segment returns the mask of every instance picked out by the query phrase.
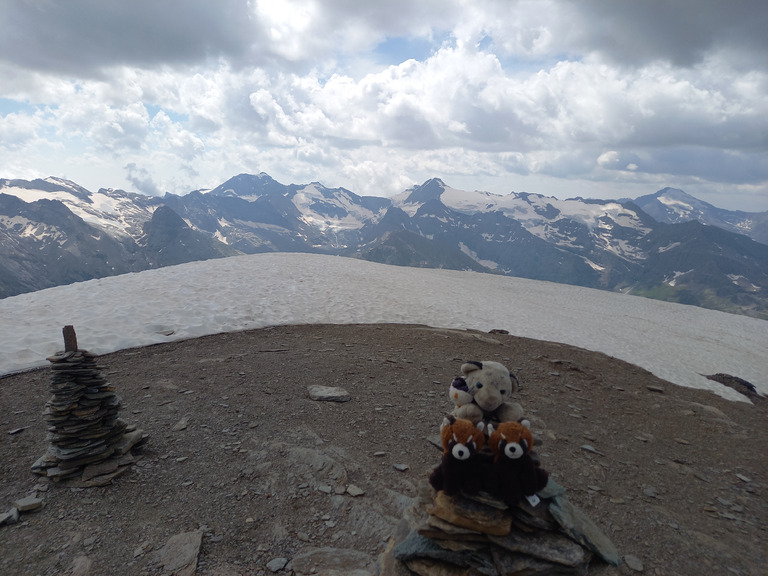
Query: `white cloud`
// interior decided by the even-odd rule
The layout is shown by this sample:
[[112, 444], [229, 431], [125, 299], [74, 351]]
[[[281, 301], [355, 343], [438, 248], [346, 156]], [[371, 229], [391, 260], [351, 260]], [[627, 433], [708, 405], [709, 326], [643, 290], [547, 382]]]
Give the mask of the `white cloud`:
[[[185, 9], [146, 0], [116, 4], [87, 0], [65, 3], [3, 3], [0, 7], [0, 97], [24, 105], [0, 115], [0, 146], [17, 173], [62, 174], [88, 186], [131, 186], [183, 193], [195, 187], [214, 186], [237, 172], [267, 171], [278, 179], [296, 182], [319, 180], [364, 194], [391, 194], [433, 175], [500, 192], [521, 188], [554, 195], [577, 186], [625, 197], [632, 188], [693, 185], [689, 192], [727, 190], [768, 207], [768, 98], [765, 34], [760, 31], [768, 10], [739, 0], [725, 8], [708, 1], [626, 3], [603, 0], [491, 0], [480, 3], [461, 0], [374, 3], [343, 0], [263, 0], [184, 3]], [[122, 178], [127, 165], [136, 166], [123, 183], [99, 181], [112, 171], [112, 180]], [[394, 65], [383, 53], [403, 39]], [[409, 40], [424, 42], [408, 59]]]
[[28, 150], [29, 146], [38, 138], [37, 132], [43, 123], [40, 113], [30, 114], [9, 113], [4, 117], [0, 115], [0, 149], [4, 149], [10, 151]]

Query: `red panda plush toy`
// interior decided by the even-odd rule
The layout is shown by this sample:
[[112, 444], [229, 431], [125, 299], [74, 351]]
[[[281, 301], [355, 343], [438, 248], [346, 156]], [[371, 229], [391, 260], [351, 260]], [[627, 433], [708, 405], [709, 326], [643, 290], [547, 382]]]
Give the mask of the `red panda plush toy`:
[[494, 461], [488, 488], [493, 495], [503, 501], [509, 506], [516, 505], [524, 496], [531, 496], [546, 486], [548, 481], [548, 473], [540, 467], [533, 459], [530, 454], [533, 444], [533, 438], [529, 429], [517, 422], [502, 422], [495, 428], [491, 425], [488, 429], [489, 435], [488, 444], [494, 455]]
[[464, 419], [455, 419], [451, 417], [444, 420], [441, 429], [441, 437], [443, 448], [443, 456], [440, 464], [430, 475], [429, 482], [435, 490], [441, 490], [449, 495], [454, 495], [460, 492], [471, 494], [475, 493], [481, 488], [483, 475], [478, 468], [477, 453], [484, 447], [485, 439], [482, 431], [484, 427], [482, 422], [476, 427], [471, 421]]

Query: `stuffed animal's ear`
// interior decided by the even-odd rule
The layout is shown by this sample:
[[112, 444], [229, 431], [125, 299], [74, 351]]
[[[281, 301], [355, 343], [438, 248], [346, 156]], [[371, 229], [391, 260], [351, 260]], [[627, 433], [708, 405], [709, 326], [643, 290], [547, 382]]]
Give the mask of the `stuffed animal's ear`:
[[453, 381], [451, 385], [452, 388], [455, 388], [463, 391], [468, 392], [468, 386], [465, 379], [462, 377], [456, 377]]
[[466, 363], [461, 366], [461, 371], [466, 375], [474, 371], [483, 369], [483, 363], [475, 361], [471, 361]]
[[515, 375], [511, 372], [509, 372], [510, 379], [512, 384], [512, 388], [511, 392], [513, 393], [518, 391], [520, 387], [519, 381], [518, 380]]
[[520, 440], [520, 444], [523, 448], [525, 453], [529, 453], [531, 451], [534, 442], [532, 434], [528, 428], [523, 428]]
[[481, 421], [477, 423], [476, 428], [482, 433], [485, 428], [485, 423], [482, 421]]
[[486, 431], [489, 437], [494, 433], [494, 428], [492, 423], [489, 423]]
[[454, 423], [456, 419], [452, 415], [448, 415], [446, 416], [445, 416], [440, 426], [440, 430], [442, 433], [442, 431], [446, 426], [450, 426]]

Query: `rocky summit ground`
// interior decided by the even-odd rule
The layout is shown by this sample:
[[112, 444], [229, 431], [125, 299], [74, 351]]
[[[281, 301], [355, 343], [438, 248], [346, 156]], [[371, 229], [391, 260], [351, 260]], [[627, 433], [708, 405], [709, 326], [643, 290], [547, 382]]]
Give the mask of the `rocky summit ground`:
[[[99, 364], [123, 400], [121, 416], [150, 434], [138, 463], [108, 486], [86, 489], [52, 483], [30, 473], [30, 466], [47, 450], [46, 426], [41, 413], [50, 394], [48, 368], [4, 377], [0, 383], [0, 514], [26, 495], [37, 494], [45, 503], [40, 510], [22, 513], [17, 523], [0, 527], [0, 575], [154, 575], [174, 572], [159, 552], [176, 534], [201, 534], [196, 575], [273, 574], [376, 574], [377, 561], [405, 512], [427, 488], [426, 478], [441, 456], [431, 441], [450, 406], [446, 391], [464, 360], [503, 361], [523, 384], [517, 399], [525, 406], [543, 443], [538, 448], [542, 464], [567, 491], [570, 498], [610, 537], [625, 560], [618, 569], [594, 560], [589, 574], [701, 575], [706, 574], [764, 575], [768, 573], [768, 403], [759, 397], [752, 403], [727, 401], [710, 392], [683, 388], [658, 379], [642, 369], [607, 356], [568, 346], [505, 335], [401, 325], [289, 326], [225, 334], [124, 351], [100, 357]], [[306, 387], [316, 384], [345, 387], [352, 399], [344, 404], [311, 400]], [[80, 333], [80, 347], [88, 349], [88, 334]]]

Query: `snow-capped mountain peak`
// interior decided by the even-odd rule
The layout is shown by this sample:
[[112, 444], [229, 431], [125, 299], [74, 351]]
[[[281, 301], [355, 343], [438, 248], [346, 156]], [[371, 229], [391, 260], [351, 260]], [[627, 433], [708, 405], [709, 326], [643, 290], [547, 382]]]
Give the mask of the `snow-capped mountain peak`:
[[638, 200], [649, 206], [697, 217], [699, 222], [661, 224], [631, 201], [561, 199], [530, 193], [497, 194], [455, 189], [436, 177], [393, 198], [362, 197], [344, 188], [329, 188], [318, 182], [284, 185], [264, 173], [238, 175], [209, 191], [194, 191], [182, 196], [168, 194], [161, 198], [102, 188], [93, 193], [67, 180], [55, 178], [34, 181], [0, 180], [0, 297], [68, 282], [237, 253], [279, 252], [314, 252], [351, 256], [391, 264], [473, 270], [657, 296], [768, 315], [768, 248], [741, 235], [698, 224], [708, 217], [741, 232], [760, 232], [752, 223], [768, 220], [768, 214], [753, 215], [716, 209], [678, 190], [666, 189]]

